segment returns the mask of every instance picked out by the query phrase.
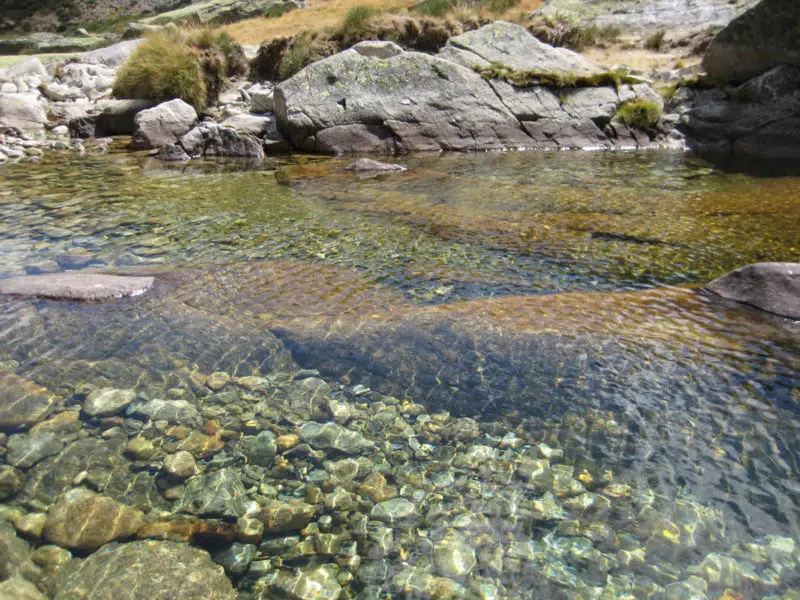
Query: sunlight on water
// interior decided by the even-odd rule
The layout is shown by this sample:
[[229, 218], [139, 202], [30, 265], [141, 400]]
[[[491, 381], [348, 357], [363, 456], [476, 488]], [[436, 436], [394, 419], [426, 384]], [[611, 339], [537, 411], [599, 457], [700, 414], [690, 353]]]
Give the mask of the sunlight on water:
[[[407, 158], [408, 173], [362, 178], [344, 170], [347, 160], [298, 157], [247, 169], [226, 162], [165, 166], [132, 155], [47, 159], [41, 165], [9, 165], [0, 170], [2, 277], [78, 270], [156, 275], [155, 288], [139, 297], [107, 305], [6, 297], [0, 300], [0, 369], [6, 402], [15, 394], [50, 402], [44, 415], [2, 417], [7, 452], [0, 474], [20, 482], [2, 501], [30, 512], [45, 511], [76, 482], [149, 513], [155, 523], [138, 536], [190, 540], [212, 551], [244, 597], [289, 593], [300, 574], [341, 597], [610, 598], [794, 598], [800, 583], [800, 376], [800, 328], [796, 323], [726, 302], [701, 290], [700, 285], [736, 267], [759, 261], [797, 261], [800, 254], [800, 177], [760, 177], [717, 170], [699, 158], [684, 154], [522, 153]], [[314, 506], [312, 523], [281, 529], [258, 507], [268, 530], [259, 537], [218, 533], [240, 527], [245, 500], [263, 507], [299, 499]], [[184, 485], [163, 475], [163, 458], [185, 448], [199, 461], [201, 472]], [[86, 403], [102, 388], [133, 390], [129, 403], [107, 413], [89, 414]], [[223, 471], [233, 507], [209, 509], [194, 493]], [[316, 439], [308, 423], [332, 421], [359, 433], [357, 438]], [[178, 512], [203, 520], [203, 536], [176, 538]], [[171, 415], [163, 401], [182, 403], [180, 416]], [[272, 449], [254, 459], [256, 439]], [[231, 553], [247, 555], [244, 567], [232, 565]], [[255, 435], [264, 430], [287, 447]]]

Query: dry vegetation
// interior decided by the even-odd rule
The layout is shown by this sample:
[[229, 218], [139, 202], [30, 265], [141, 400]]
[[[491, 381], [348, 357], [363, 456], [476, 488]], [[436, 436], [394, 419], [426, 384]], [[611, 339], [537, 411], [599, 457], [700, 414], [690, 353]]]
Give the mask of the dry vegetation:
[[[306, 31], [317, 31], [327, 28], [335, 28], [353, 8], [366, 5], [373, 6], [380, 12], [398, 14], [413, 14], [412, 6], [418, 4], [418, 0], [384, 0], [380, 2], [364, 2], [364, 0], [308, 0], [308, 8], [290, 12], [278, 18], [261, 18], [248, 20], [223, 27], [237, 42], [244, 44], [259, 44], [266, 40], [294, 35]], [[463, 4], [455, 3], [449, 13], [456, 19], [465, 16], [472, 18], [476, 16], [480, 17], [481, 13], [490, 14], [492, 19], [506, 19], [518, 22], [542, 4], [542, 0], [520, 0], [513, 7], [497, 12], [488, 11], [492, 6], [481, 8], [468, 8]], [[501, 3], [496, 8], [503, 8]]]

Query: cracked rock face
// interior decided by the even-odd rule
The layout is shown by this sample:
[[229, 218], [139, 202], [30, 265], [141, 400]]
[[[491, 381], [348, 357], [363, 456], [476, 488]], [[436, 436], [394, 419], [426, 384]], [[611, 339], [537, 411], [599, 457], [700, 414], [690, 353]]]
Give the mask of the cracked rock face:
[[[478, 151], [482, 150], [611, 147], [618, 146], [616, 128], [608, 128], [623, 101], [649, 96], [649, 86], [596, 87], [552, 89], [541, 86], [518, 88], [500, 79], [485, 80], [474, 68], [500, 64], [516, 71], [530, 71], [555, 75], [589, 76], [601, 73], [604, 69], [575, 53], [541, 43], [518, 25], [498, 22], [452, 39], [438, 56], [409, 52], [377, 54], [354, 48], [312, 64], [274, 89], [274, 101], [278, 128], [294, 147], [322, 153], [368, 152], [390, 154], [418, 151]], [[643, 132], [643, 146], [651, 142]], [[546, 124], [530, 126], [540, 120]], [[624, 145], [631, 146], [629, 135]]]

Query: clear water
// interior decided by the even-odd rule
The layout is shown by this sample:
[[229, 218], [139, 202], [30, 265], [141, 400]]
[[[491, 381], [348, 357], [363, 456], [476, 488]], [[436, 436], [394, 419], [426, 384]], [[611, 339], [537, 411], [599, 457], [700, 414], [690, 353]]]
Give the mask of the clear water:
[[[235, 375], [270, 374], [300, 367], [317, 370], [328, 380], [422, 403], [430, 410], [477, 418], [485, 431], [514, 432], [531, 445], [542, 441], [565, 451], [565, 461], [596, 490], [604, 478], [630, 486], [632, 496], [657, 498], [665, 514], [710, 511], [725, 525], [725, 547], [700, 541], [690, 550], [650, 553], [663, 569], [681, 569], [702, 560], [708, 551], [781, 536], [800, 540], [800, 327], [795, 323], [727, 303], [703, 293], [699, 285], [736, 267], [759, 261], [797, 261], [800, 256], [800, 175], [758, 176], [720, 170], [692, 154], [544, 153], [421, 156], [404, 159], [408, 173], [362, 178], [342, 169], [349, 161], [308, 157], [277, 160], [255, 168], [225, 162], [167, 166], [127, 154], [77, 158], [48, 158], [39, 165], [9, 165], [0, 170], [0, 247], [3, 276], [81, 269], [107, 272], [156, 274], [157, 287], [147, 296], [106, 306], [10, 298], [0, 299], [0, 360], [5, 368], [77, 401], [84, 386], [136, 387], [157, 398], [180, 385], [181, 368]], [[747, 597], [786, 593], [800, 582], [795, 562], [769, 586], [748, 579], [739, 587]], [[633, 516], [621, 505], [606, 518], [613, 529], [647, 538], [640, 504]], [[601, 585], [584, 562], [570, 568], [594, 586]], [[527, 533], [557, 545], [583, 537]], [[500, 493], [526, 493], [511, 482]], [[672, 575], [645, 575], [664, 585]], [[527, 582], [525, 571], [507, 577]], [[396, 570], [406, 559], [392, 558]]]

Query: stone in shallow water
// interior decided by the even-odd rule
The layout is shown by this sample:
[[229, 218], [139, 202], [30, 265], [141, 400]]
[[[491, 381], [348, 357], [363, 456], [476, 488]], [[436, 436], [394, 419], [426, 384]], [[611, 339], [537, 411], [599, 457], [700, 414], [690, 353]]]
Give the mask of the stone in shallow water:
[[121, 504], [106, 496], [102, 496], [84, 488], [76, 488], [64, 494], [48, 512], [47, 519], [43, 533], [45, 539], [62, 547], [85, 550], [93, 550], [110, 541], [134, 535], [143, 524], [143, 513], [131, 507]]
[[155, 399], [140, 405], [136, 406], [133, 413], [138, 416], [143, 416], [155, 420], [165, 420], [172, 424], [186, 424], [196, 420], [199, 415], [197, 409], [188, 402], [184, 400], [169, 400]]
[[336, 600], [341, 596], [342, 588], [337, 580], [335, 567], [325, 565], [320, 567], [301, 569], [294, 572], [282, 570], [269, 579], [269, 587], [259, 596], [259, 600], [268, 600], [276, 596], [288, 598], [295, 600]]
[[205, 475], [197, 476], [188, 481], [178, 508], [179, 511], [207, 517], [237, 518], [245, 514], [244, 498], [245, 490], [239, 473], [232, 469], [225, 468]]
[[0, 500], [6, 500], [18, 492], [22, 486], [22, 480], [19, 471], [12, 467], [7, 465], [2, 465], [0, 468]]
[[171, 476], [182, 479], [190, 477], [197, 473], [197, 465], [195, 460], [191, 453], [182, 450], [164, 458], [164, 470]]
[[127, 389], [103, 388], [93, 392], [89, 395], [84, 403], [83, 408], [84, 412], [90, 416], [109, 416], [118, 412], [133, 402], [135, 398], [135, 391]]
[[55, 407], [58, 397], [46, 388], [24, 378], [11, 373], [0, 374], [0, 429], [13, 429], [22, 425], [32, 425], [45, 419]]
[[404, 498], [396, 498], [376, 504], [373, 508], [370, 515], [371, 519], [383, 522], [393, 526], [404, 523], [411, 523], [419, 517], [414, 503]]
[[100, 274], [66, 273], [16, 277], [0, 280], [0, 294], [5, 294], [44, 297], [53, 299], [74, 300], [104, 301], [139, 295], [152, 288], [154, 277], [128, 277]]
[[10, 437], [7, 444], [8, 452], [6, 459], [8, 463], [15, 467], [26, 469], [31, 467], [45, 458], [58, 454], [65, 445], [58, 434], [46, 432], [35, 435], [18, 434]]
[[265, 530], [270, 533], [277, 533], [302, 529], [308, 525], [313, 517], [315, 512], [314, 506], [300, 502], [284, 502], [274, 501], [262, 508], [262, 510], [257, 517], [264, 523]]
[[374, 443], [366, 439], [360, 433], [345, 428], [335, 423], [320, 424], [316, 423], [307, 423], [300, 427], [299, 434], [302, 440], [317, 449], [339, 452], [343, 454], [357, 454], [374, 446]]
[[165, 600], [169, 599], [196, 600], [236, 600], [236, 595], [222, 568], [214, 564], [206, 552], [187, 545], [173, 542], [136, 541], [124, 544], [112, 543], [87, 558], [62, 568], [54, 582], [54, 600], [72, 600], [77, 597], [86, 600]]
[[275, 443], [275, 435], [268, 431], [263, 431], [254, 437], [244, 441], [242, 445], [242, 452], [247, 458], [249, 464], [253, 464], [258, 466], [269, 467], [277, 453], [277, 446]]
[[399, 165], [381, 162], [366, 158], [361, 158], [350, 164], [346, 169], [347, 170], [358, 172], [370, 172], [374, 173], [381, 172], [403, 172], [407, 170], [407, 168]]
[[442, 576], [458, 580], [465, 579], [476, 565], [476, 558], [474, 548], [468, 544], [466, 540], [457, 535], [452, 535], [436, 544], [433, 553], [433, 558], [435, 567], [438, 574]]

